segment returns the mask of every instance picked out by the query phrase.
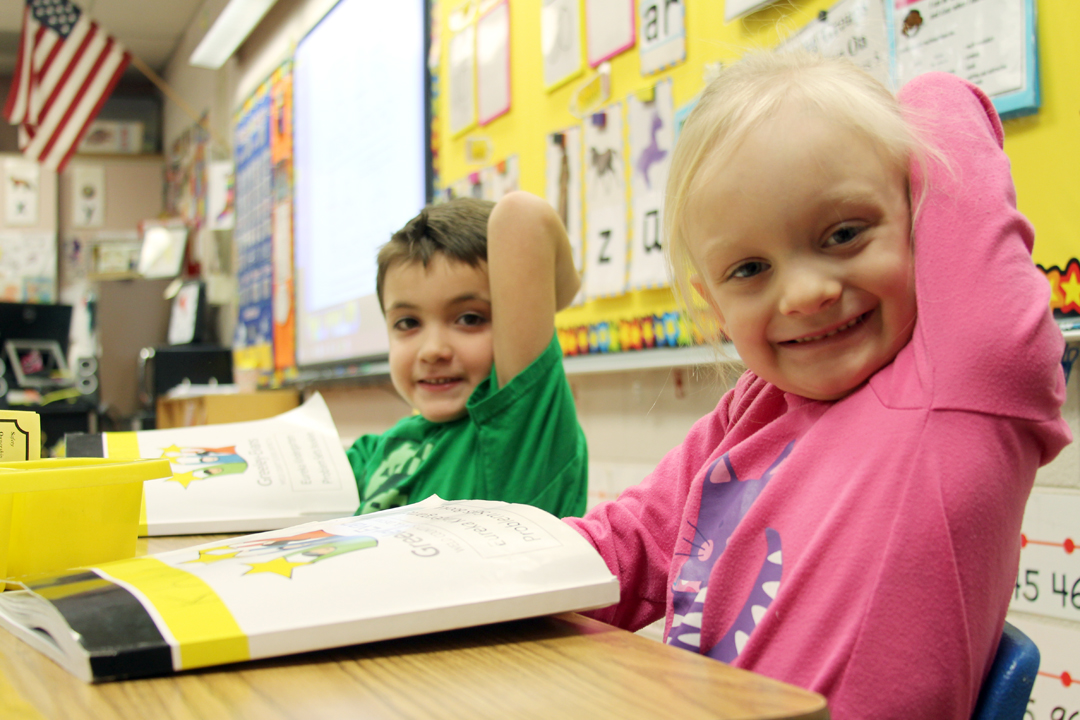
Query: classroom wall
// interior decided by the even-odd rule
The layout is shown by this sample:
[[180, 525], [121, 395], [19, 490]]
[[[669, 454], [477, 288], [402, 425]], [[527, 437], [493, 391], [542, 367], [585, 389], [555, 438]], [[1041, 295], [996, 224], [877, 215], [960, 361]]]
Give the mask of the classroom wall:
[[[1020, 207], [1038, 230], [1033, 259], [1045, 268], [1064, 265], [1080, 253], [1080, 175], [1075, 168], [1080, 152], [1080, 133], [1075, 72], [1080, 65], [1080, 46], [1074, 39], [1080, 24], [1080, 5], [1070, 0], [1037, 0], [1043, 104], [1039, 114], [1005, 122], [1007, 152], [1012, 160]], [[711, 370], [659, 369], [569, 376], [590, 453], [590, 504], [615, 495], [619, 490], [641, 479], [683, 437], [695, 421], [714, 407], [726, 387]], [[569, 100], [580, 80], [547, 94], [540, 87], [539, 53], [539, 0], [512, 0], [512, 111], [479, 130], [453, 139], [444, 124], [437, 126], [440, 181], [445, 185], [478, 169], [465, 158], [464, 143], [473, 134], [490, 139], [495, 161], [517, 153], [520, 158], [520, 188], [544, 194], [544, 135], [581, 122], [568, 112]], [[231, 141], [229, 124], [237, 107], [292, 51], [296, 43], [333, 4], [333, 0], [280, 0], [236, 55], [221, 71], [208, 71], [187, 67], [186, 59], [209, 23], [196, 17], [165, 75], [199, 112], [207, 112], [211, 126]], [[701, 88], [706, 63], [731, 60], [747, 47], [769, 47], [831, 5], [830, 0], [790, 0], [731, 24], [722, 22], [723, 2], [687, 2], [687, 61], [672, 70], [675, 106], [681, 106]], [[380, 433], [410, 411], [389, 385], [331, 385], [322, 389], [345, 445], [364, 433]], [[1010, 616], [1039, 638], [1045, 656], [1060, 670], [1068, 664], [1074, 676], [1080, 675], [1080, 614], [1048, 619], [1018, 600]], [[1069, 502], [1080, 502], [1080, 444], [1073, 443], [1037, 475], [1037, 493], [1064, 492]], [[612, 100], [624, 101], [627, 95], [655, 81], [639, 74], [635, 50], [612, 60]], [[654, 304], [664, 291], [650, 291], [571, 311], [587, 322], [590, 314], [633, 311], [634, 306]], [[1054, 699], [1062, 683], [1042, 677], [1037, 686], [1037, 718], [1051, 718], [1054, 707], [1080, 708], [1080, 703]], [[1064, 413], [1075, 435], [1080, 437], [1080, 378], [1071, 376]], [[171, 103], [165, 103], [165, 148], [192, 122]], [[1040, 517], [1024, 528], [1033, 538], [1053, 535]], [[1051, 591], [1049, 585], [1065, 578], [1044, 569], [1044, 599]], [[441, 1], [436, 16], [443, 19], [462, 2]], [[440, 26], [442, 64], [445, 68], [448, 33]], [[436, 111], [442, 124], [447, 116], [444, 95]], [[207, 7], [217, 7], [221, 0], [208, 0]]]

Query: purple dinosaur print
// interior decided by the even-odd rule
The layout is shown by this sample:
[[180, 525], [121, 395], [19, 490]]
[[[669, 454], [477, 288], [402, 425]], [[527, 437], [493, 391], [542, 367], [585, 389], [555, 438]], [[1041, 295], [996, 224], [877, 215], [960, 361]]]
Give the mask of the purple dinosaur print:
[[643, 177], [647, 188], [651, 188], [651, 184], [649, 176], [649, 171], [652, 165], [658, 163], [664, 159], [669, 151], [658, 148], [657, 133], [663, 126], [663, 121], [658, 112], [653, 117], [651, 129], [651, 137], [650, 144], [643, 149], [637, 160], [636, 167]]
[[[759, 479], [739, 480], [727, 453], [713, 463], [702, 486], [702, 496], [697, 524], [688, 523], [694, 534], [684, 540], [688, 546], [686, 559], [673, 586], [673, 620], [666, 642], [671, 645], [701, 653], [701, 623], [710, 575], [734, 530], [767, 485], [776, 469], [790, 453], [795, 443], [791, 441]], [[778, 591], [782, 569], [781, 540], [778, 531], [766, 527], [767, 556], [754, 583], [754, 587], [733, 624], [714, 646], [702, 653], [721, 661], [730, 662], [737, 658], [743, 646]]]

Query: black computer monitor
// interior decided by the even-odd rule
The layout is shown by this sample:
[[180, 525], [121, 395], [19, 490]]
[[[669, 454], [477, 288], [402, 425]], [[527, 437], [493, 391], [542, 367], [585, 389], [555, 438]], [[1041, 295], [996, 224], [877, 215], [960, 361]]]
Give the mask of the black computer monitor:
[[[73, 307], [69, 305], [59, 305], [0, 302], [0, 356], [5, 370], [2, 377], [4, 390], [24, 385], [16, 375], [13, 366], [17, 360], [12, 354], [22, 357], [21, 353], [27, 342], [36, 343], [36, 347], [59, 347], [60, 355], [47, 362], [43, 361], [40, 373], [29, 373], [36, 378], [40, 376], [49, 378], [48, 383], [29, 383], [33, 385], [70, 384], [70, 382], [57, 382], [51, 377], [56, 364], [64, 362], [68, 351], [70, 327]], [[10, 341], [15, 341], [11, 351], [7, 350]], [[26, 352], [40, 352], [32, 348]]]

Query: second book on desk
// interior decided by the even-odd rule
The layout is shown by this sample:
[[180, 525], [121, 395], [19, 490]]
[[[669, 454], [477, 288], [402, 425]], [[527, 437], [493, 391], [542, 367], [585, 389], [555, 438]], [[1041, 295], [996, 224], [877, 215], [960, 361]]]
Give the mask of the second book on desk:
[[325, 401], [317, 393], [299, 407], [271, 418], [233, 423], [131, 432], [67, 435], [66, 442], [67, 456], [124, 459], [169, 459], [173, 472], [172, 478], [145, 482], [140, 535], [161, 535], [251, 532], [285, 527], [306, 521], [353, 515], [360, 503], [355, 479]]
[[95, 681], [165, 674], [177, 671], [610, 605], [619, 600], [619, 584], [595, 549], [569, 525], [536, 507], [492, 501], [444, 501], [434, 496], [425, 501], [395, 509], [207, 543], [190, 548], [9, 582], [9, 590], [0, 594], [0, 624], [83, 680]]

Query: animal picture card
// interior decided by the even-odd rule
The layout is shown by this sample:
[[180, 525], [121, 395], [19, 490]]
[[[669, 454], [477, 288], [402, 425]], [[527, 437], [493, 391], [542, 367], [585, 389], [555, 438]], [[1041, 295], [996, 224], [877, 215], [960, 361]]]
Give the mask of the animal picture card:
[[584, 299], [589, 300], [622, 294], [625, 290], [627, 259], [627, 218], [625, 174], [623, 155], [621, 106], [616, 103], [587, 117], [584, 124], [586, 221], [584, 281]]
[[41, 175], [40, 166], [37, 162], [19, 157], [6, 157], [3, 162], [4, 170], [3, 194], [5, 198], [5, 224], [11, 226], [29, 226], [36, 225], [39, 219], [38, 214]]
[[580, 273], [583, 269], [582, 196], [582, 173], [581, 126], [574, 126], [548, 135], [545, 143], [546, 167], [546, 199], [556, 210], [568, 234], [575, 266]]
[[674, 144], [674, 110], [671, 79], [659, 82], [643, 100], [641, 93], [631, 95], [628, 101], [629, 144], [631, 199], [633, 223], [630, 233], [629, 289], [633, 290], [666, 286], [668, 282], [666, 263], [663, 250], [661, 213], [665, 188]]
[[550, 91], [579, 76], [583, 70], [579, 0], [544, 0], [541, 12], [541, 39], [545, 88]]

